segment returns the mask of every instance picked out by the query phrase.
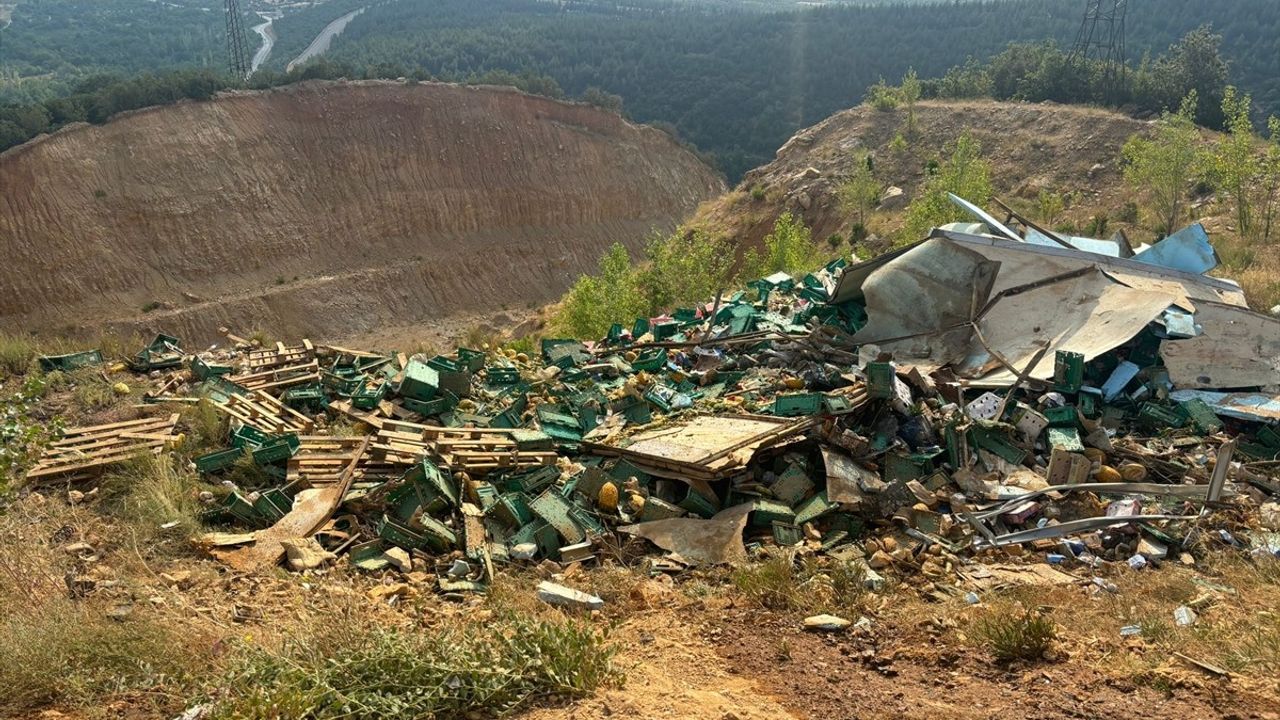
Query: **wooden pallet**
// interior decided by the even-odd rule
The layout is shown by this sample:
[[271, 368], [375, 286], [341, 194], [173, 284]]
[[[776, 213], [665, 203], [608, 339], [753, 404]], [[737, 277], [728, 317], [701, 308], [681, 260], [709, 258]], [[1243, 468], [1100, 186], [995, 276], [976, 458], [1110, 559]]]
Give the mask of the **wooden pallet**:
[[282, 366], [304, 363], [315, 359], [316, 355], [315, 348], [311, 341], [304, 339], [299, 346], [286, 346], [280, 341], [272, 348], [264, 348], [250, 351], [248, 355], [248, 367], [251, 372], [259, 371]]
[[267, 434], [294, 433], [310, 433], [314, 426], [312, 419], [286, 406], [274, 397], [262, 390], [258, 390], [249, 395], [230, 395], [225, 401], [211, 400], [214, 407], [226, 414]]
[[65, 429], [61, 438], [50, 443], [38, 462], [26, 475], [28, 482], [43, 482], [54, 480], [76, 481], [97, 476], [107, 467], [124, 462], [146, 452], [157, 454], [178, 439], [175, 429], [179, 414], [166, 415], [101, 425]]
[[554, 464], [559, 454], [550, 450], [521, 450], [515, 439], [520, 430], [480, 428], [453, 428], [423, 425], [384, 418], [371, 447], [388, 459], [415, 461], [426, 454], [430, 454], [452, 470], [464, 471], [478, 476], [497, 469], [534, 467]]
[[356, 454], [366, 438], [360, 437], [304, 436], [299, 436], [300, 448], [287, 464], [287, 480], [291, 483], [298, 482], [311, 487], [321, 487], [334, 483], [353, 459], [357, 460], [354, 475], [354, 483], [371, 483], [397, 479], [403, 475], [408, 464], [376, 456], [371, 452], [366, 452], [357, 459]]
[[277, 395], [286, 388], [320, 381], [320, 371], [318, 361], [312, 357], [312, 360], [229, 376], [225, 379], [249, 390], [261, 390]]

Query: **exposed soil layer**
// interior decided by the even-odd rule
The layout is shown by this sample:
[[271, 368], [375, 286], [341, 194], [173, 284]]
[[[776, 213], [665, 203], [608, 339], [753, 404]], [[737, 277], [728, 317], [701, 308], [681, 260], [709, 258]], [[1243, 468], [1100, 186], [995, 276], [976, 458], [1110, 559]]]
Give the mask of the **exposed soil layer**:
[[102, 126], [75, 126], [0, 155], [0, 288], [0, 328], [62, 333], [102, 327], [162, 329], [198, 343], [213, 338], [219, 325], [335, 339], [375, 331], [385, 323], [408, 324], [459, 314], [532, 306], [558, 297], [579, 274], [594, 268], [605, 247], [619, 240], [635, 250], [651, 230], [672, 228], [700, 203], [725, 189], [716, 174], [666, 135], [590, 106], [559, 102], [506, 89], [384, 82], [310, 83], [262, 92], [247, 92], [131, 113]]
[[[747, 244], [758, 244], [783, 210], [800, 215], [818, 240], [839, 233], [847, 236], [854, 213], [839, 206], [838, 186], [868, 154], [873, 157], [876, 179], [906, 191], [900, 202], [886, 208], [869, 226], [874, 233], [891, 232], [900, 222], [900, 210], [913, 197], [924, 177], [927, 162], [947, 156], [947, 146], [966, 131], [979, 141], [992, 169], [991, 181], [998, 197], [1029, 210], [1040, 192], [1078, 193], [1078, 200], [1062, 217], [1082, 224], [1098, 213], [1109, 213], [1117, 230], [1116, 216], [1127, 201], [1138, 199], [1123, 183], [1119, 159], [1124, 142], [1149, 124], [1109, 110], [1051, 104], [1007, 103], [987, 101], [925, 102], [916, 107], [916, 128], [908, 141], [906, 110], [880, 111], [865, 105], [842, 111], [798, 133], [778, 150], [774, 161], [749, 172], [735, 190], [701, 208], [696, 223], [714, 232], [725, 232]], [[894, 139], [902, 134], [906, 146], [894, 148]], [[1140, 230], [1134, 240], [1149, 240]]]

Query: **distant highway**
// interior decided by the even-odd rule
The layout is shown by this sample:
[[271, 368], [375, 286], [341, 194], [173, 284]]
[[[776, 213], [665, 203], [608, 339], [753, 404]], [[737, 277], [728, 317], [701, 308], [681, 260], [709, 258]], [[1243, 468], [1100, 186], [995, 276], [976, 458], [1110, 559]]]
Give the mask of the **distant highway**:
[[270, 57], [276, 38], [273, 26], [273, 21], [278, 15], [270, 15], [263, 13], [257, 13], [265, 22], [251, 28], [262, 38], [262, 43], [253, 56], [250, 72], [254, 72]]
[[308, 47], [287, 65], [286, 72], [292, 71], [297, 66], [317, 56], [324, 54], [329, 48], [333, 38], [341, 33], [354, 17], [363, 12], [365, 8], [361, 7], [334, 20], [325, 26]]

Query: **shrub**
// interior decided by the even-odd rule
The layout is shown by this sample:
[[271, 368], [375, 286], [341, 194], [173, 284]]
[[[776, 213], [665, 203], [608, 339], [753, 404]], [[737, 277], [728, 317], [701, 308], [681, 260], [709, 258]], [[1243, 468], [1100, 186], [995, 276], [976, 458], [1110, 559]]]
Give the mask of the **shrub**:
[[1034, 660], [1043, 656], [1057, 637], [1056, 627], [1050, 618], [1028, 611], [1018, 613], [994, 611], [974, 622], [973, 635], [986, 646], [999, 661], [1019, 660]]
[[877, 83], [869, 88], [863, 100], [877, 110], [886, 112], [897, 109], [902, 99], [899, 89], [889, 85], [881, 78]]
[[801, 220], [790, 213], [783, 213], [777, 220], [771, 233], [764, 238], [765, 251], [762, 256], [754, 247], [744, 258], [740, 280], [749, 282], [780, 271], [794, 275], [808, 272], [822, 265], [827, 259], [821, 248], [812, 241], [810, 230]]
[[903, 242], [913, 242], [923, 239], [937, 226], [966, 219], [968, 214], [951, 202], [947, 193], [953, 193], [979, 206], [986, 205], [992, 194], [989, 163], [981, 155], [981, 144], [966, 132], [951, 146], [949, 159], [937, 165], [936, 171], [928, 174], [917, 197], [907, 209], [905, 223], [900, 237]]
[[109, 505], [121, 519], [133, 525], [142, 541], [160, 537], [162, 524], [177, 523], [169, 531], [174, 537], [189, 538], [201, 528], [199, 517], [201, 509], [198, 496], [200, 486], [198, 478], [184, 468], [180, 470], [169, 455], [158, 455], [143, 453], [104, 476], [100, 486]]
[[540, 620], [513, 613], [496, 621], [450, 625], [437, 632], [408, 632], [383, 628], [331, 638], [315, 637], [293, 642], [277, 652], [246, 648], [242, 661], [224, 684], [230, 692], [214, 709], [215, 718], [346, 718], [354, 714], [368, 718], [425, 717], [461, 717], [473, 713], [504, 715], [537, 698], [571, 698], [587, 696], [602, 686], [619, 683], [622, 678], [612, 662], [617, 649], [587, 623], [574, 620]]
[[732, 572], [731, 581], [736, 590], [750, 602], [764, 609], [778, 611], [788, 611], [800, 608], [803, 604], [803, 599], [791, 559], [787, 557], [775, 557], [760, 563], [742, 566]]

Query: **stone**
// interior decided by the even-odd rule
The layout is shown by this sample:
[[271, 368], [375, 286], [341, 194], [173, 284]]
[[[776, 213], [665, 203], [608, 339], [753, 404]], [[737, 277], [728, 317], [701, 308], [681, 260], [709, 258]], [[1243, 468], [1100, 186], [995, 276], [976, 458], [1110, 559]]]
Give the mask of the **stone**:
[[131, 392], [130, 386], [123, 382], [117, 382], [112, 387], [113, 393], [118, 396], [128, 396]]
[[807, 192], [799, 192], [796, 197], [796, 201], [800, 208], [804, 210], [809, 210], [812, 205], [812, 198]]
[[392, 584], [385, 584], [376, 586], [368, 591], [368, 596], [375, 601], [389, 601], [400, 598], [408, 597], [413, 594], [413, 590], [411, 586], [405, 583], [394, 583]]
[[166, 585], [177, 587], [181, 589], [185, 589], [191, 587], [193, 583], [191, 571], [185, 570], [180, 570], [167, 573], [161, 573], [160, 577], [164, 581]]
[[412, 559], [407, 551], [402, 548], [396, 547], [392, 547], [385, 550], [383, 554], [392, 565], [402, 572], [407, 573], [411, 572], [413, 569]]
[[134, 609], [132, 604], [119, 604], [112, 607], [107, 614], [109, 618], [118, 622], [122, 622], [127, 619], [132, 615]]
[[879, 200], [879, 207], [884, 210], [894, 210], [904, 208], [907, 204], [907, 199], [905, 191], [901, 188], [896, 186], [889, 186], [882, 194]]
[[293, 571], [300, 571], [318, 568], [337, 558], [334, 554], [323, 549], [314, 538], [282, 540], [281, 544], [285, 549], [287, 564]]
[[86, 542], [79, 542], [69, 544], [63, 547], [64, 552], [70, 555], [77, 555], [82, 554], [91, 553], [95, 550], [92, 545]]
[[530, 542], [528, 543], [521, 543], [512, 547], [510, 551], [511, 557], [518, 560], [529, 560], [535, 557], [538, 549], [535, 543]]
[[597, 610], [603, 607], [604, 601], [600, 598], [568, 587], [547, 581], [542, 581], [537, 587], [537, 598], [546, 603], [561, 607], [577, 608], [591, 610]]
[[878, 550], [868, 559], [868, 565], [873, 569], [882, 569], [891, 566], [893, 562], [892, 557], [887, 553], [882, 550]]
[[83, 492], [76, 490], [70, 490], [67, 497], [69, 504], [74, 506], [79, 504], [84, 501], [85, 495]]
[[459, 559], [455, 559], [447, 574], [454, 578], [467, 577], [471, 572], [471, 568], [469, 564], [463, 560]]
[[833, 631], [843, 630], [853, 624], [848, 620], [834, 615], [826, 614], [820, 614], [805, 618], [804, 623], [804, 627], [810, 630]]

